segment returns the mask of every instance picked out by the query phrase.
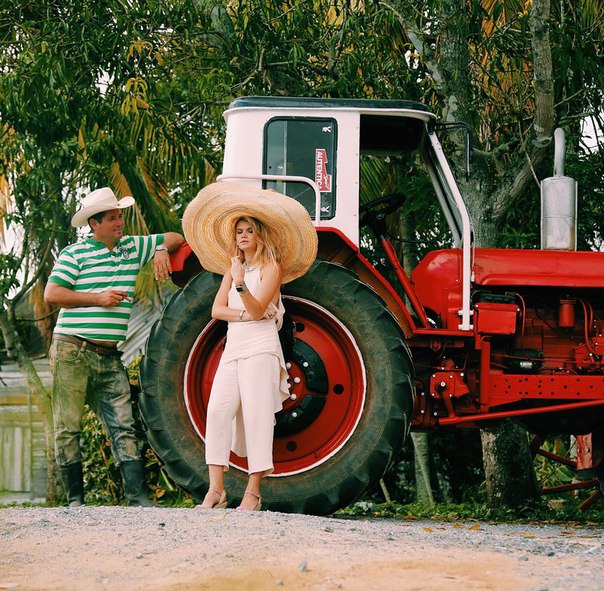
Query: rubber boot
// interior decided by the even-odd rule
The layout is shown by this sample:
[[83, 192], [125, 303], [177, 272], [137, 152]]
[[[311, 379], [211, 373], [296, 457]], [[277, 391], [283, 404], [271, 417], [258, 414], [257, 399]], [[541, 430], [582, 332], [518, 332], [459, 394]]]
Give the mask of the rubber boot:
[[65, 465], [59, 467], [68, 502], [70, 507], [78, 507], [84, 505], [84, 496], [83, 475], [82, 464], [78, 462]]
[[144, 469], [142, 460], [128, 461], [120, 463], [120, 469], [122, 476], [127, 504], [130, 506], [150, 507], [155, 505], [148, 499], [148, 490], [144, 478]]

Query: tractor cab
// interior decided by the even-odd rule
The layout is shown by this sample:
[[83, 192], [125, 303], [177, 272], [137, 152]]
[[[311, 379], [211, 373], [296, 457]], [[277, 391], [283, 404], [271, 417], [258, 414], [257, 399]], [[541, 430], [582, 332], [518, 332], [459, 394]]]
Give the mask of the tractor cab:
[[[302, 203], [313, 219], [319, 233], [320, 247], [319, 256], [350, 267], [377, 290], [405, 327], [416, 326], [417, 319], [411, 317], [386, 280], [379, 277], [373, 266], [360, 264], [352, 258], [358, 254], [361, 238], [362, 204], [369, 199], [377, 200], [392, 192], [396, 175], [405, 174], [405, 166], [419, 158], [427, 174], [434, 196], [439, 202], [451, 232], [453, 246], [461, 249], [461, 288], [458, 313], [460, 330], [470, 330], [470, 268], [471, 232], [468, 214], [436, 133], [435, 115], [423, 105], [412, 101], [267, 97], [247, 97], [234, 100], [225, 114], [227, 128], [223, 172], [219, 179], [257, 184], [286, 194]], [[368, 194], [371, 175], [378, 175], [383, 187], [383, 195]], [[421, 321], [426, 315], [418, 304], [415, 312]]]

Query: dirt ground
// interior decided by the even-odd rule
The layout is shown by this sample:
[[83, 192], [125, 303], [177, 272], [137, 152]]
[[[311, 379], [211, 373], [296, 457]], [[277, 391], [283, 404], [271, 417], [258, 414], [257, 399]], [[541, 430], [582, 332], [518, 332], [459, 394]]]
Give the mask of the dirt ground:
[[85, 507], [77, 509], [12, 508], [0, 510], [0, 589], [83, 591], [165, 591], [234, 590], [252, 591], [270, 589], [309, 590], [486, 591], [572, 591], [599, 589], [604, 569], [602, 531], [597, 528], [565, 528], [561, 526], [500, 525], [474, 522], [454, 522], [333, 519], [265, 512], [238, 512], [234, 510], [148, 509], [118, 507]]

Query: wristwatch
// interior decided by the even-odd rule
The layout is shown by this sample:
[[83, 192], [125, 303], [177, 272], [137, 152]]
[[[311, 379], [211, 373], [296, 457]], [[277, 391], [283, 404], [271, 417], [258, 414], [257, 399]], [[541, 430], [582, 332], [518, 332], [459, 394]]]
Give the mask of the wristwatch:
[[168, 249], [166, 245], [164, 244], [160, 244], [156, 246], [155, 251], [156, 252], [160, 251], [164, 251], [168, 252]]
[[236, 285], [235, 287], [236, 291], [240, 293], [246, 291], [248, 289], [245, 283], [245, 282], [240, 285]]

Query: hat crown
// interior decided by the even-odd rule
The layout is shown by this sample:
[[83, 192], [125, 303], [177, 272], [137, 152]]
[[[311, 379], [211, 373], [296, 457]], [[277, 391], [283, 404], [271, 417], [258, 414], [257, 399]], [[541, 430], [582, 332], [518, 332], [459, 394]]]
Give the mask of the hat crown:
[[105, 187], [96, 190], [90, 193], [85, 197], [82, 200], [80, 209], [97, 205], [113, 204], [117, 204], [117, 199], [111, 188]]

